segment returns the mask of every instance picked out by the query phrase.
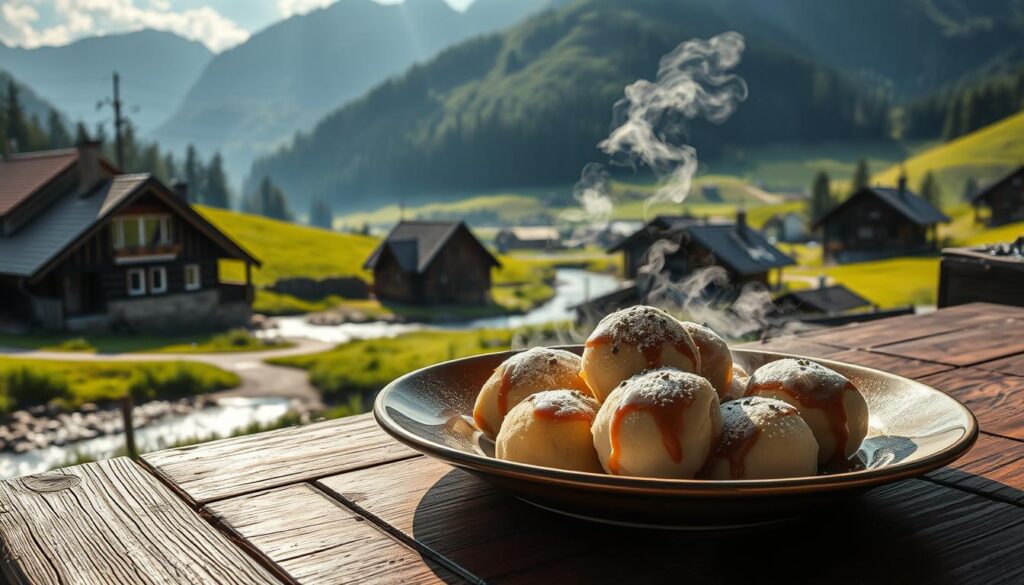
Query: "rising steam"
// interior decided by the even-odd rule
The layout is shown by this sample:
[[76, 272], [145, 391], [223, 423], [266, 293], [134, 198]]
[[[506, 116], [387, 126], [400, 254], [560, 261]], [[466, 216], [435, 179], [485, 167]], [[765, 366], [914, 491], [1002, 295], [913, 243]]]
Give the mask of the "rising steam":
[[748, 95], [745, 80], [729, 72], [739, 64], [745, 45], [743, 36], [735, 32], [727, 32], [707, 40], [695, 39], [682, 43], [660, 60], [656, 81], [639, 80], [625, 88], [625, 96], [616, 103], [614, 108], [617, 127], [597, 146], [619, 164], [645, 165], [654, 171], [660, 179], [660, 187], [646, 203], [647, 208], [656, 203], [666, 201], [681, 204], [690, 192], [693, 177], [697, 170], [697, 154], [693, 147], [680, 141], [685, 137], [685, 121], [701, 118], [717, 123], [725, 122]]
[[[661, 58], [655, 81], [639, 80], [625, 88], [625, 96], [614, 105], [613, 130], [598, 146], [617, 165], [649, 167], [658, 177], [659, 187], [645, 202], [645, 215], [656, 203], [671, 202], [681, 206], [691, 191], [693, 178], [698, 168], [697, 151], [686, 142], [687, 122], [702, 118], [717, 124], [725, 122], [748, 95], [746, 81], [731, 72], [740, 62], [745, 46], [743, 35], [735, 32], [726, 32], [707, 40], [695, 39], [684, 42]], [[679, 250], [680, 242], [664, 239], [654, 243], [648, 252], [638, 280], [646, 290], [645, 301], [706, 324], [727, 337], [740, 338], [766, 329], [772, 304], [769, 292], [761, 285], [746, 285], [738, 295], [717, 298], [708, 292], [728, 290], [729, 275], [722, 267], [714, 266], [698, 270], [680, 282], [672, 281], [666, 268], [666, 258]], [[573, 222], [587, 222], [600, 230], [611, 218], [614, 203], [607, 186], [608, 174], [603, 164], [590, 163], [584, 169], [573, 193], [581, 208], [564, 213], [563, 218]], [[579, 341], [587, 335], [571, 329], [558, 333], [558, 342]], [[527, 341], [519, 335], [519, 343]]]

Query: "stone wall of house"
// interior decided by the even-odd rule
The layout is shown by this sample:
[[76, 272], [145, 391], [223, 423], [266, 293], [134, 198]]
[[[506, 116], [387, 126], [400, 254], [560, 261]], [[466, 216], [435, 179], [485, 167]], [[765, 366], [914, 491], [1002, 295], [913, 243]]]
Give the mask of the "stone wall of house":
[[244, 300], [221, 304], [219, 291], [215, 289], [188, 293], [152, 296], [108, 302], [108, 312], [111, 324], [115, 327], [126, 327], [132, 330], [143, 331], [177, 330], [192, 328], [229, 327], [243, 326], [248, 324], [251, 314], [251, 308]]

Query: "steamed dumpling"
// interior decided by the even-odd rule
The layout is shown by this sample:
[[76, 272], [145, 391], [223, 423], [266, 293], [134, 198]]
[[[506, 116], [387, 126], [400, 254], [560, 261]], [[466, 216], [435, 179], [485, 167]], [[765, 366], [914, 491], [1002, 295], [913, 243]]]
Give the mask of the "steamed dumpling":
[[700, 353], [690, 334], [677, 320], [667, 313], [657, 308], [639, 305], [613, 313], [603, 318], [586, 342], [582, 360], [584, 375], [596, 398], [602, 402], [623, 381], [638, 373], [664, 366], [670, 366], [686, 372], [701, 373]]
[[590, 429], [598, 410], [598, 403], [590, 396], [575, 390], [552, 390], [533, 394], [513, 408], [504, 419], [496, 441], [496, 458], [541, 466], [596, 473], [603, 473], [595, 450]]
[[707, 380], [697, 375], [670, 368], [661, 368], [639, 374], [624, 382], [612, 392], [601, 406], [592, 428], [594, 445], [603, 468], [610, 474], [667, 478], [692, 478], [705, 464], [720, 435], [721, 423], [717, 393]]
[[505, 417], [512, 408], [534, 393], [547, 390], [574, 389], [588, 395], [592, 394], [588, 386], [581, 377], [581, 358], [569, 351], [540, 347], [536, 347], [512, 356], [498, 366], [483, 386], [477, 397], [473, 413], [474, 421], [479, 429], [490, 439], [495, 439]]

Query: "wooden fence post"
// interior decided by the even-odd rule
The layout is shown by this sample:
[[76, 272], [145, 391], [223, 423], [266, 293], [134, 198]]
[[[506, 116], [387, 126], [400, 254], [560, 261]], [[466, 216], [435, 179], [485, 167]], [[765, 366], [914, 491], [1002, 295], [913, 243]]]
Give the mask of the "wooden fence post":
[[132, 410], [133, 412], [133, 400], [131, 394], [129, 393], [122, 397], [120, 404], [124, 425], [124, 429], [126, 441], [126, 448], [128, 456], [134, 460], [138, 459], [139, 456], [137, 451], [134, 432]]

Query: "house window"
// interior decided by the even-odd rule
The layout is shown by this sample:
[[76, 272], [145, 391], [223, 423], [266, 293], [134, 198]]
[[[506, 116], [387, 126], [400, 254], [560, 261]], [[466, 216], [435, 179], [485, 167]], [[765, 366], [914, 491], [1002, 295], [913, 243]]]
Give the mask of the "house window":
[[145, 294], [146, 290], [145, 279], [145, 271], [140, 268], [127, 270], [127, 284], [128, 294], [131, 296], [139, 296]]
[[873, 239], [875, 234], [873, 226], [859, 226], [857, 232], [860, 239], [868, 240]]
[[167, 273], [165, 267], [153, 267], [149, 269], [149, 284], [150, 292], [155, 294], [159, 293], [163, 293], [167, 291]]
[[147, 216], [131, 216], [116, 218], [111, 222], [113, 246], [117, 249], [145, 247], [170, 244], [172, 240], [171, 235], [171, 217], [162, 215], [149, 215]]
[[199, 290], [201, 287], [201, 277], [200, 266], [197, 264], [190, 264], [185, 266], [184, 271], [185, 289], [189, 291]]

